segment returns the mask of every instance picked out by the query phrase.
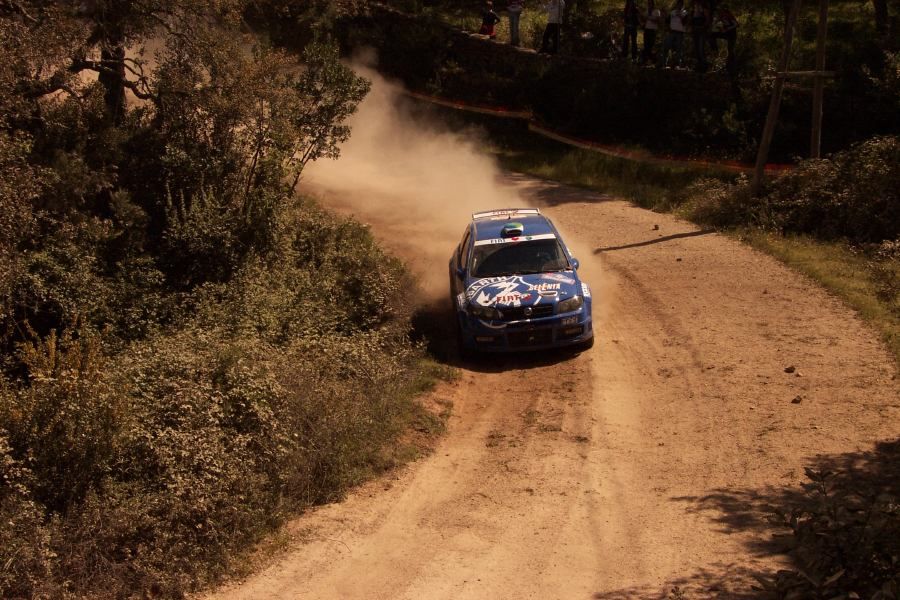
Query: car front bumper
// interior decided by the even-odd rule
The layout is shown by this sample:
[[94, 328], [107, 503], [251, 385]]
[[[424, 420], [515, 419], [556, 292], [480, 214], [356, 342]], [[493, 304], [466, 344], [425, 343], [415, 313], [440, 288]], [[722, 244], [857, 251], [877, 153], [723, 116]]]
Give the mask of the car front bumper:
[[495, 321], [487, 322], [464, 313], [459, 313], [461, 342], [467, 350], [481, 352], [515, 352], [541, 350], [582, 345], [590, 341], [593, 336], [592, 318], [589, 309], [584, 308], [577, 312], [537, 319], [507, 322]]

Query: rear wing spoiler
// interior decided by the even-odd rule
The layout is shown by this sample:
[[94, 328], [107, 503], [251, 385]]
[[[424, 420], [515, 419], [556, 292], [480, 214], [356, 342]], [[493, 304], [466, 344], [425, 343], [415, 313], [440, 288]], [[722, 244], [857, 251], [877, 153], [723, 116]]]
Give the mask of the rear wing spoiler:
[[502, 209], [490, 211], [473, 213], [471, 219], [476, 220], [504, 216], [508, 218], [511, 218], [518, 215], [541, 215], [540, 210], [535, 208], [512, 208], [508, 209]]

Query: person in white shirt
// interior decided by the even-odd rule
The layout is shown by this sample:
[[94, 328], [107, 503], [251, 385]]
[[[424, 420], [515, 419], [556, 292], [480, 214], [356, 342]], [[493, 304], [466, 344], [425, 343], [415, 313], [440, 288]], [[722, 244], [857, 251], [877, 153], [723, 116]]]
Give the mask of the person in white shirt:
[[565, 8], [565, 0], [551, 0], [545, 6], [548, 16], [548, 22], [543, 35], [542, 45], [540, 51], [542, 53], [550, 53], [554, 54], [558, 52], [560, 39], [560, 28], [562, 21]]
[[644, 21], [644, 35], [643, 39], [644, 43], [641, 60], [641, 64], [645, 64], [653, 58], [653, 51], [661, 18], [661, 13], [659, 9], [655, 7], [655, 0], [648, 0], [647, 7], [647, 12]]
[[676, 0], [674, 7], [670, 12], [668, 21], [669, 29], [665, 39], [659, 61], [659, 68], [667, 67], [668, 55], [670, 51], [674, 51], [676, 58], [676, 67], [681, 67], [683, 63], [683, 50], [685, 27], [685, 20], [688, 16], [688, 12], [684, 7], [684, 0]]

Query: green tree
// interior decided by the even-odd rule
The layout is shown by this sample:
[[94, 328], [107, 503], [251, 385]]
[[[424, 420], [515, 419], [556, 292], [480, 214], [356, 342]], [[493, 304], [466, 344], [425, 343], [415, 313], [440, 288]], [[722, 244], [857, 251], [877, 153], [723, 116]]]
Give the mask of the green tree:
[[[64, 291], [42, 277], [57, 270], [38, 269], [25, 278], [22, 271], [30, 268], [17, 249], [27, 246], [31, 257], [64, 255], [92, 257], [89, 271], [101, 277], [139, 263], [152, 286], [159, 282], [144, 258], [145, 253], [171, 277], [185, 285], [227, 279], [251, 251], [263, 252], [273, 242], [278, 211], [289, 202], [305, 164], [320, 157], [335, 157], [349, 133], [345, 121], [368, 91], [368, 83], [341, 64], [336, 48], [324, 42], [311, 43], [300, 58], [262, 45], [256, 37], [241, 30], [242, 0], [150, 0], [76, 2], [0, 1], [0, 162], [5, 175], [0, 190], [0, 295], [6, 318], [25, 319], [34, 320], [46, 308], [47, 290]], [[65, 222], [69, 231], [104, 231], [102, 236], [69, 235], [65, 248], [52, 249]], [[59, 324], [54, 316], [34, 326], [43, 335]], [[87, 225], [92, 218], [101, 221], [103, 228]], [[197, 259], [186, 274], [187, 256]], [[120, 296], [139, 299], [142, 294], [125, 292]], [[126, 103], [128, 89], [136, 98]]]

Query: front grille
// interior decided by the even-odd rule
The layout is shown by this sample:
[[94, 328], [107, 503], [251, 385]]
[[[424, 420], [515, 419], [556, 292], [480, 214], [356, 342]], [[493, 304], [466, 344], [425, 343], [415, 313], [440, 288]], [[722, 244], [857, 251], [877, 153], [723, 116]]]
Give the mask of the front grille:
[[534, 346], [548, 344], [552, 342], [552, 329], [542, 329], [538, 330], [510, 332], [507, 335], [508, 342], [510, 347], [521, 347]]
[[[502, 315], [502, 319], [506, 321], [512, 321], [544, 317], [553, 315], [554, 306], [551, 304], [541, 304], [543, 305], [512, 307], [499, 309]], [[533, 313], [527, 317], [525, 313], [526, 309], [531, 309]]]

